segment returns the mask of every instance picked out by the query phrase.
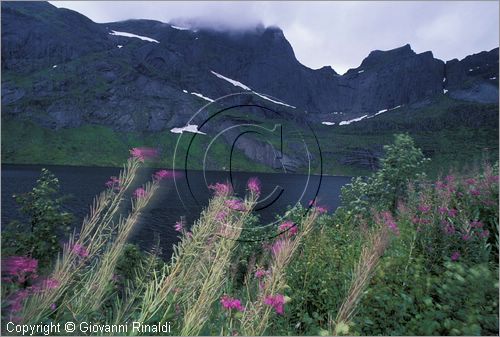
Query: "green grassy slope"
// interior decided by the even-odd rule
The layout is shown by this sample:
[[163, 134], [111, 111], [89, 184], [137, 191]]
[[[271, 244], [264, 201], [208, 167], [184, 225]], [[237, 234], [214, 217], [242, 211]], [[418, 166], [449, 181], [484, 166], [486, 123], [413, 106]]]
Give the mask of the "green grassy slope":
[[[323, 155], [323, 167], [325, 173], [339, 175], [361, 175], [370, 172], [366, 167], [345, 164], [344, 158], [361, 149], [365, 150], [382, 151], [382, 145], [391, 143], [394, 133], [407, 132], [414, 137], [418, 146], [422, 148], [425, 155], [432, 159], [427, 171], [433, 175], [444, 173], [450, 168], [460, 168], [474, 165], [485, 158], [491, 161], [498, 161], [498, 105], [475, 104], [455, 101], [444, 96], [428, 107], [418, 109], [400, 108], [363, 121], [346, 126], [311, 125], [319, 139]], [[90, 125], [77, 128], [53, 130], [41, 127], [29, 122], [2, 118], [2, 163], [37, 163], [77, 165], [120, 166], [127, 158], [129, 149], [136, 146], [150, 146], [160, 148], [162, 160], [157, 165], [172, 167], [172, 157], [179, 136], [168, 131], [144, 134], [125, 132], [117, 132], [104, 126]], [[294, 152], [290, 144], [304, 140], [312, 148], [315, 140], [305, 127], [286, 121], [259, 118], [245, 115], [245, 120], [270, 128], [277, 123], [283, 124], [286, 140], [284, 144], [285, 153]], [[229, 167], [229, 146], [220, 142], [216, 142], [207, 157], [209, 162], [217, 167]], [[241, 153], [236, 152], [232, 162], [235, 170], [271, 172], [271, 169], [248, 159]], [[201, 169], [204, 152], [202, 138], [198, 136], [199, 142], [194, 142], [190, 154], [189, 169]], [[190, 137], [183, 137], [177, 152], [176, 167], [183, 167], [186, 149]], [[313, 172], [319, 172], [318, 159], [313, 160]], [[269, 139], [273, 145], [278, 146], [278, 139]]]

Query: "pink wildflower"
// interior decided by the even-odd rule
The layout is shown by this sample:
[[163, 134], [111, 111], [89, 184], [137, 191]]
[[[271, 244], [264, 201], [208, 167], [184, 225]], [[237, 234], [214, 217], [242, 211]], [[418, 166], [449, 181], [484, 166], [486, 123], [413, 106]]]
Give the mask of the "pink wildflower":
[[443, 229], [446, 235], [451, 235], [455, 233], [455, 229], [454, 225], [448, 222], [449, 221], [445, 221], [441, 224], [443, 224]]
[[142, 187], [137, 188], [134, 192], [134, 197], [138, 198], [136, 199], [145, 198], [147, 194], [145, 189]]
[[391, 213], [386, 211], [387, 212], [382, 212], [381, 214], [383, 218], [385, 223], [390, 230], [396, 235], [398, 236], [399, 234], [399, 230], [395, 221]]
[[464, 181], [469, 185], [475, 185], [477, 183], [475, 179], [471, 178], [467, 179]]
[[277, 314], [282, 315], [284, 314], [284, 306], [285, 300], [283, 295], [281, 294], [277, 294], [273, 296], [272, 295], [266, 296], [264, 300], [264, 304], [271, 306], [274, 308]]
[[225, 196], [229, 195], [232, 191], [232, 188], [230, 184], [228, 183], [217, 183], [208, 186], [209, 189], [213, 190], [216, 196]]
[[71, 247], [71, 252], [80, 257], [81, 258], [85, 258], [89, 256], [89, 253], [87, 249], [83, 245], [79, 244], [74, 244], [72, 248]]
[[458, 211], [455, 209], [449, 209], [448, 212], [448, 216], [451, 217], [455, 217], [457, 215]]
[[460, 253], [457, 251], [456, 251], [452, 253], [451, 258], [452, 261], [457, 261], [460, 257]]
[[28, 289], [23, 289], [14, 293], [10, 298], [9, 302], [10, 306], [10, 310], [13, 312], [18, 312], [22, 310], [22, 304], [23, 302], [30, 294]]
[[270, 275], [270, 271], [262, 269], [263, 268], [258, 268], [260, 269], [257, 269], [255, 273], [255, 277], [259, 279], [264, 277]]
[[443, 214], [448, 212], [448, 208], [446, 207], [439, 207], [438, 210], [440, 214]]
[[184, 228], [184, 225], [182, 221], [177, 221], [174, 226], [175, 231], [180, 232], [182, 232]]
[[234, 210], [241, 211], [245, 211], [246, 209], [244, 204], [241, 200], [235, 199], [225, 200], [225, 205], [230, 208]]
[[482, 238], [487, 238], [489, 235], [489, 230], [485, 230], [480, 232], [479, 231], [479, 236]]
[[216, 220], [220, 222], [223, 222], [226, 218], [228, 214], [228, 212], [223, 210], [223, 211], [218, 212], [215, 217]]
[[471, 191], [470, 189], [470, 194], [473, 196], [477, 196], [481, 195], [481, 192], [480, 191], [476, 189], [472, 189]]
[[60, 282], [56, 279], [52, 278], [50, 278], [43, 281], [42, 285], [42, 289], [55, 289], [59, 287], [60, 286]]
[[166, 170], [159, 170], [153, 174], [153, 179], [156, 181], [160, 181], [164, 179], [168, 178], [172, 176], [171, 172], [170, 172]]
[[140, 162], [144, 162], [146, 159], [150, 159], [158, 156], [158, 152], [156, 149], [144, 147], [139, 147], [141, 148], [134, 148], [130, 150], [130, 153], [132, 157], [137, 158]]
[[465, 233], [462, 237], [463, 242], [464, 241], [468, 241], [470, 239], [470, 235], [466, 234]]
[[221, 298], [220, 302], [223, 307], [228, 310], [236, 309], [236, 310], [240, 311], [244, 311], [244, 307], [241, 305], [241, 301], [238, 299], [232, 298], [226, 295], [225, 295]]
[[285, 232], [291, 236], [293, 236], [298, 233], [298, 228], [293, 222], [288, 220], [288, 221], [283, 222], [278, 228], [280, 232]]
[[253, 194], [257, 196], [260, 195], [261, 191], [261, 184], [260, 180], [256, 177], [252, 177], [248, 180], [247, 185], [247, 187], [249, 191]]
[[435, 186], [436, 190], [444, 190], [446, 188], [446, 184], [441, 181], [436, 181]]
[[110, 178], [105, 184], [106, 187], [111, 189], [118, 190], [120, 189], [120, 180], [115, 176], [111, 176]]
[[271, 249], [271, 253], [274, 255], [272, 256], [277, 256], [285, 245], [286, 241], [285, 239], [278, 239], [272, 244]]
[[19, 256], [11, 256], [1, 260], [2, 274], [6, 275], [9, 277], [17, 277], [17, 282], [24, 283], [28, 277], [35, 278], [38, 266], [38, 260], [27, 257]]
[[53, 303], [50, 305], [50, 308], [53, 312], [56, 308], [56, 305], [57, 304]]
[[480, 221], [472, 221], [470, 224], [471, 227], [474, 228], [482, 228], [484, 226], [482, 222]]
[[326, 207], [322, 206], [316, 206], [316, 209], [319, 214], [323, 214], [328, 212], [328, 209]]
[[431, 207], [430, 206], [425, 204], [422, 204], [418, 206], [419, 211], [423, 212], [421, 213], [426, 213], [430, 211]]

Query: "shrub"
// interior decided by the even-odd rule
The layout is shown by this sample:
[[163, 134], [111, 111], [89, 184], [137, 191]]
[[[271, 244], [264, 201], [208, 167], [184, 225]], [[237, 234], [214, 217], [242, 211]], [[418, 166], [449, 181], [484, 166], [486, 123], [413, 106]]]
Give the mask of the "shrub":
[[64, 234], [69, 230], [69, 226], [73, 220], [73, 216], [69, 213], [62, 210], [62, 204], [63, 198], [57, 197], [59, 190], [59, 180], [48, 170], [43, 167], [40, 177], [31, 191], [27, 193], [13, 196], [20, 207], [20, 212], [26, 216], [27, 222], [14, 221], [7, 225], [2, 232], [2, 251], [3, 255], [13, 255], [30, 256], [38, 260], [41, 268], [47, 267], [50, 262], [56, 257], [60, 250], [60, 245], [59, 241]]

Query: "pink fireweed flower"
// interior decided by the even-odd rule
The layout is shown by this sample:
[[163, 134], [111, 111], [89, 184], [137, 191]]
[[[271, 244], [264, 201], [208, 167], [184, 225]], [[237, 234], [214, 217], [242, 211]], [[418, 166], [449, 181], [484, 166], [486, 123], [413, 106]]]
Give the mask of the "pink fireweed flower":
[[481, 192], [480, 191], [476, 189], [472, 189], [471, 191], [470, 189], [470, 194], [473, 196], [477, 196], [481, 195]]
[[467, 179], [464, 181], [469, 185], [475, 185], [477, 183], [475, 179], [471, 178]]
[[140, 187], [136, 189], [133, 194], [134, 194], [134, 197], [138, 199], [145, 198], [147, 196], [147, 192], [146, 191], [143, 187]]
[[42, 289], [48, 290], [49, 289], [55, 289], [59, 287], [60, 286], [60, 282], [56, 279], [52, 278], [48, 278], [42, 282]]
[[323, 214], [328, 212], [328, 209], [326, 207], [322, 206], [316, 206], [316, 210], [319, 214]]
[[71, 247], [71, 252], [81, 258], [85, 258], [89, 256], [89, 252], [88, 252], [87, 248], [80, 244], [74, 244], [72, 248]]
[[235, 199], [225, 200], [225, 205], [230, 208], [234, 210], [241, 211], [245, 211], [246, 209], [244, 204], [241, 200]]
[[53, 302], [50, 306], [50, 308], [52, 311], [56, 310], [56, 304], [54, 303]]
[[455, 217], [457, 215], [458, 211], [455, 209], [449, 209], [448, 212], [448, 216], [451, 217]]
[[225, 295], [221, 298], [220, 302], [224, 309], [230, 310], [235, 309], [239, 311], [244, 311], [244, 307], [241, 305], [241, 301], [238, 299], [232, 298], [226, 295]]
[[426, 213], [430, 211], [431, 207], [430, 206], [425, 204], [422, 204], [418, 206], [418, 210], [422, 212], [422, 213]]
[[483, 231], [482, 231], [478, 233], [480, 238], [487, 238], [489, 235], [489, 230], [485, 230]]
[[182, 232], [184, 228], [184, 225], [182, 221], [177, 221], [174, 226], [175, 231], [180, 232]]
[[166, 170], [159, 170], [153, 174], [153, 180], [158, 181], [160, 181], [164, 179], [168, 178], [172, 176], [171, 172], [170, 172]]
[[229, 195], [232, 191], [232, 188], [230, 184], [228, 183], [218, 183], [218, 182], [215, 184], [209, 185], [208, 188], [214, 191], [215, 195], [218, 196], [225, 196]]
[[286, 245], [287, 241], [286, 239], [278, 239], [272, 244], [271, 248], [271, 252], [273, 256], [277, 256], [283, 248]]
[[435, 189], [438, 190], [444, 190], [446, 188], [446, 184], [444, 182], [440, 181], [436, 181], [435, 185]]
[[188, 238], [192, 238], [193, 234], [191, 231], [189, 231], [186, 233], [186, 237]]
[[457, 261], [460, 257], [460, 253], [457, 251], [456, 251], [452, 253], [451, 258], [452, 261]]
[[445, 234], [450, 235], [454, 234], [455, 232], [455, 228], [453, 224], [445, 220], [444, 219], [441, 223], [443, 227], [442, 227]]
[[261, 268], [258, 268], [255, 273], [255, 277], [258, 279], [265, 277], [270, 275], [270, 271], [269, 270], [265, 270]]
[[298, 233], [298, 228], [293, 222], [288, 220], [281, 224], [278, 229], [280, 229], [278, 230], [284, 234], [287, 233], [288, 235], [293, 236]]
[[470, 226], [473, 228], [482, 228], [484, 226], [482, 222], [480, 221], [472, 221], [471, 223], [470, 221]]
[[470, 235], [466, 234], [465, 233], [462, 237], [463, 242], [464, 241], [468, 241], [470, 239]]
[[277, 314], [282, 315], [284, 314], [284, 309], [285, 299], [283, 295], [281, 294], [275, 294], [277, 295], [272, 295], [266, 296], [263, 303], [274, 308]]
[[247, 187], [249, 191], [257, 196], [260, 195], [261, 189], [261, 184], [260, 180], [256, 177], [252, 177], [248, 180], [247, 184]]
[[115, 176], [111, 176], [110, 178], [105, 184], [106, 187], [111, 189], [118, 190], [120, 189], [120, 180]]
[[23, 282], [25, 281], [28, 274], [31, 274], [32, 277], [37, 271], [38, 265], [38, 261], [32, 258], [20, 256], [11, 256], [1, 260], [2, 274], [10, 276], [15, 276], [19, 278]]
[[18, 312], [22, 310], [23, 305], [23, 301], [30, 295], [30, 291], [27, 289], [23, 289], [18, 291], [17, 291], [11, 296], [9, 301], [8, 302], [10, 305], [10, 311], [13, 312]]
[[219, 222], [223, 222], [226, 218], [228, 214], [228, 212], [223, 210], [223, 211], [218, 212], [215, 217], [215, 219]]
[[439, 207], [438, 210], [440, 214], [444, 214], [448, 212], [448, 208], [446, 207]]
[[158, 150], [153, 148], [141, 147], [137, 148], [130, 149], [130, 153], [133, 158], [137, 158], [140, 162], [144, 162], [147, 159], [151, 159], [158, 156]]
[[391, 213], [386, 211], [387, 212], [382, 212], [381, 214], [386, 225], [394, 234], [398, 236], [399, 234], [399, 229], [397, 226], [397, 224], [393, 218]]

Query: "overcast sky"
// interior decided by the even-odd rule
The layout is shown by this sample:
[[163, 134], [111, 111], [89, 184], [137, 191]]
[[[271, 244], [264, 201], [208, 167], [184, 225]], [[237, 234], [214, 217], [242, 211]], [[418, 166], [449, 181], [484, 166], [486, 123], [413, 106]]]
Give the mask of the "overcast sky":
[[435, 57], [446, 61], [455, 58], [462, 58], [470, 54], [499, 47], [499, 1], [421, 1], [317, 2], [234, 2], [230, 1], [212, 2], [200, 2], [80, 1], [51, 1], [52, 5], [76, 10], [96, 22], [118, 21], [134, 18], [152, 19], [167, 22], [180, 18], [195, 18], [207, 25], [215, 24], [238, 29], [251, 27], [261, 23], [267, 26], [276, 25], [283, 29], [285, 36], [291, 44], [299, 61], [305, 65], [314, 69], [330, 64], [341, 75], [350, 68], [356, 68], [371, 50], [385, 50], [395, 48], [410, 43], [414, 51], [418, 53], [431, 50]]

